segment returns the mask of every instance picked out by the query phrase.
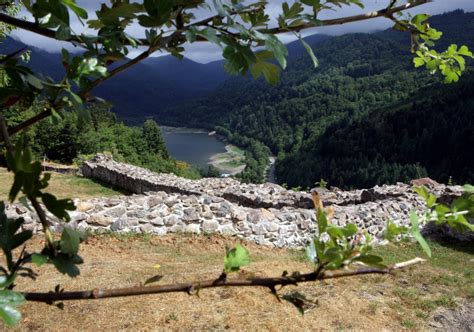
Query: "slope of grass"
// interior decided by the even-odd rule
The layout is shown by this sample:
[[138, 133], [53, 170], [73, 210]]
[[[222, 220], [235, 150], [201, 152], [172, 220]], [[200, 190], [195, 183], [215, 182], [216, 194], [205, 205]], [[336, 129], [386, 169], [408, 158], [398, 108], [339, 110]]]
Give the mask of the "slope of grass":
[[[27, 303], [21, 309], [25, 315], [18, 330], [128, 330], [275, 330], [305, 331], [310, 330], [429, 330], [433, 328], [433, 315], [440, 310], [458, 311], [472, 304], [474, 282], [473, 251], [465, 247], [446, 247], [432, 243], [435, 258], [423, 264], [392, 275], [374, 275], [300, 284], [298, 288], [289, 285], [278, 292], [282, 295], [297, 290], [311, 300], [303, 317], [286, 301], [278, 302], [269, 290], [256, 288], [220, 288], [200, 291], [198, 296], [179, 293], [89, 301], [67, 302], [63, 311], [45, 304]], [[157, 285], [218, 277], [222, 271], [225, 246], [234, 244], [236, 239], [216, 236], [193, 236], [179, 235], [159, 237], [147, 235], [106, 234], [92, 237], [82, 246], [81, 253], [85, 260], [78, 278], [70, 279], [59, 274], [50, 266], [41, 268], [39, 278], [35, 282], [21, 281], [17, 290], [50, 291], [58, 284], [66, 290], [138, 286], [149, 278], [158, 274], [164, 277]], [[266, 248], [249, 243], [243, 244], [250, 251], [252, 264], [230, 278], [244, 278], [260, 276], [279, 276], [284, 270], [306, 272], [312, 270], [301, 251]], [[376, 249], [392, 262], [400, 261], [423, 255], [415, 244], [400, 244]], [[460, 317], [469, 320], [469, 314]], [[35, 238], [38, 248], [40, 238]], [[449, 325], [445, 329], [457, 327]]]
[[[50, 184], [46, 191], [54, 194], [59, 198], [73, 198], [86, 199], [96, 197], [104, 197], [120, 195], [123, 193], [122, 192], [98, 182], [85, 178], [74, 175], [69, 175], [53, 173], [50, 182]], [[13, 174], [4, 168], [0, 168], [0, 200], [7, 200], [9, 190], [13, 181]]]

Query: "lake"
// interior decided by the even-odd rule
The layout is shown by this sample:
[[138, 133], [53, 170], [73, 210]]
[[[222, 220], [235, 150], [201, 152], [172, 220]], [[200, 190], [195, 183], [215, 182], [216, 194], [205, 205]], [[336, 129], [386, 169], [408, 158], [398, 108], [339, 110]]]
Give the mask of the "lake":
[[211, 157], [216, 154], [226, 152], [225, 144], [217, 139], [215, 136], [209, 136], [207, 131], [196, 129], [161, 126], [161, 131], [169, 153], [173, 159], [181, 160], [198, 167], [207, 169]]

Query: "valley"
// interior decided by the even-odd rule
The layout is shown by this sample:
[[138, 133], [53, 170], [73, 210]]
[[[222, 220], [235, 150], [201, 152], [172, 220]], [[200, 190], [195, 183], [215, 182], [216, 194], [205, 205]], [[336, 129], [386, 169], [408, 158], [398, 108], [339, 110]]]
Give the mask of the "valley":
[[[314, 48], [319, 60], [319, 67], [311, 70], [310, 60], [298, 42], [288, 44], [289, 55], [288, 68], [282, 74], [282, 81], [275, 88], [260, 80], [255, 81], [250, 77], [232, 77], [223, 71], [223, 60], [201, 65], [185, 58], [182, 62], [171, 56], [152, 58], [109, 81], [96, 91], [96, 95], [111, 101], [113, 111], [119, 120], [131, 125], [141, 125], [146, 118], [152, 118], [161, 125], [202, 129], [207, 132], [214, 131], [245, 151], [245, 170], [239, 178], [247, 182], [263, 182], [267, 180], [265, 172], [270, 162], [270, 156], [275, 155], [274, 174], [278, 182], [293, 187], [310, 188], [323, 178], [329, 185], [345, 188], [360, 188], [428, 176], [440, 182], [447, 182], [450, 178], [457, 183], [473, 181], [473, 174], [467, 165], [473, 164], [472, 154], [459, 154], [473, 144], [472, 88], [474, 75], [471, 69], [466, 72], [456, 87], [448, 87], [424, 71], [413, 68], [408, 39], [404, 34], [389, 30], [370, 34], [352, 34], [340, 36], [312, 35], [305, 39]], [[465, 43], [473, 49], [474, 31], [474, 14], [459, 10], [430, 18], [430, 23], [444, 33], [438, 48], [445, 48], [452, 43]], [[175, 148], [182, 143], [180, 137], [174, 142], [166, 141], [173, 157], [205, 168], [212, 154], [224, 152], [224, 146], [215, 141], [202, 138], [205, 142], [196, 150], [194, 137], [188, 137], [192, 148]], [[51, 65], [44, 59], [53, 56], [33, 48], [30, 66], [58, 77], [62, 69]], [[18, 41], [10, 40], [0, 47], [5, 51], [23, 46]], [[446, 162], [435, 162], [441, 152]], [[384, 120], [385, 113], [391, 118], [390, 122]], [[235, 163], [230, 159], [226, 166]]]

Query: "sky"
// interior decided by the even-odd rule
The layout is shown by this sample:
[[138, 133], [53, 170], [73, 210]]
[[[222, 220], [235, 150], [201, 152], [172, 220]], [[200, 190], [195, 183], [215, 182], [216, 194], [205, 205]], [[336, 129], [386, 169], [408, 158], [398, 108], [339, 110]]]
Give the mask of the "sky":
[[[305, 36], [317, 33], [333, 35], [339, 35], [352, 32], [372, 32], [388, 28], [392, 26], [392, 22], [385, 18], [378, 18], [365, 21], [329, 27], [325, 27], [307, 30], [302, 34]], [[466, 11], [474, 11], [474, 0], [435, 0], [432, 2], [411, 10], [410, 13], [415, 14], [422, 12], [427, 13], [432, 15], [439, 14], [457, 9], [462, 9]], [[221, 49], [217, 46], [206, 43], [185, 44], [185, 56], [197, 62], [204, 63], [210, 62], [221, 58]], [[50, 52], [59, 52], [61, 47], [65, 47], [72, 51], [74, 47], [67, 43], [62, 43], [24, 31], [18, 30], [13, 33], [13, 37], [20, 40], [26, 44], [34, 46]], [[373, 11], [384, 8], [388, 5], [389, 0], [362, 0], [366, 8], [362, 9], [356, 6], [346, 6], [336, 11], [327, 11], [320, 14], [320, 19], [326, 19], [349, 16]], [[98, 4], [106, 1], [88, 0], [76, 0], [81, 7], [88, 9], [90, 19], [96, 18], [95, 11], [99, 8]], [[268, 0], [267, 11], [271, 18], [276, 18], [281, 11], [281, 4], [285, 1], [281, 0]], [[143, 37], [145, 31], [141, 27], [134, 25], [127, 30], [130, 34], [136, 37]], [[72, 20], [73, 30], [77, 33], [86, 31], [84, 27], [76, 20]], [[210, 16], [211, 12], [201, 9], [196, 12], [197, 18], [204, 18]], [[282, 41], [286, 43], [290, 42], [296, 39], [293, 35], [288, 34], [279, 36]], [[140, 52], [140, 50], [132, 50], [129, 56], [132, 57]], [[23, 13], [27, 18], [32, 19], [27, 13]], [[285, 0], [291, 4], [293, 0]], [[164, 55], [157, 52], [156, 56]]]

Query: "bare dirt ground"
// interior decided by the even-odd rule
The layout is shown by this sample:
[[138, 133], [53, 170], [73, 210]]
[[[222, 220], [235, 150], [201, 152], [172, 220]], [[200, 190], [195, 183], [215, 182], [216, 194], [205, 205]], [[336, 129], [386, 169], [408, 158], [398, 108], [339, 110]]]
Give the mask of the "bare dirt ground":
[[[470, 311], [474, 295], [474, 264], [472, 252], [464, 252], [434, 245], [434, 254], [440, 258], [393, 276], [368, 276], [299, 285], [298, 290], [312, 301], [303, 317], [289, 302], [279, 303], [267, 289], [249, 288], [223, 288], [201, 291], [199, 297], [180, 293], [88, 301], [66, 301], [63, 311], [51, 305], [32, 303], [22, 305], [23, 318], [17, 330], [36, 331], [193, 330], [267, 330], [271, 331], [342, 330], [398, 331], [402, 329], [415, 330], [447, 329], [453, 322], [448, 313], [461, 315], [460, 320], [465, 324], [474, 313]], [[50, 265], [36, 270], [41, 274], [35, 283], [21, 281], [16, 289], [27, 291], [51, 291], [58, 284], [66, 290], [125, 287], [138, 285], [156, 274], [164, 275], [159, 284], [215, 278], [222, 272], [225, 245], [232, 245], [236, 240], [231, 238], [183, 235], [160, 237], [121, 235], [92, 236], [80, 249], [84, 260], [79, 278], [73, 279], [60, 275]], [[250, 243], [244, 243], [251, 254], [252, 264], [233, 277], [244, 278], [255, 276], [280, 276], [283, 270], [307, 272], [311, 269], [299, 251], [264, 248]], [[380, 250], [389, 253], [389, 261], [408, 259], [421, 254], [412, 244]], [[442, 309], [447, 322], [433, 322], [433, 314]], [[280, 291], [281, 295], [296, 289], [288, 287]], [[40, 237], [33, 240], [35, 247], [40, 248]]]

